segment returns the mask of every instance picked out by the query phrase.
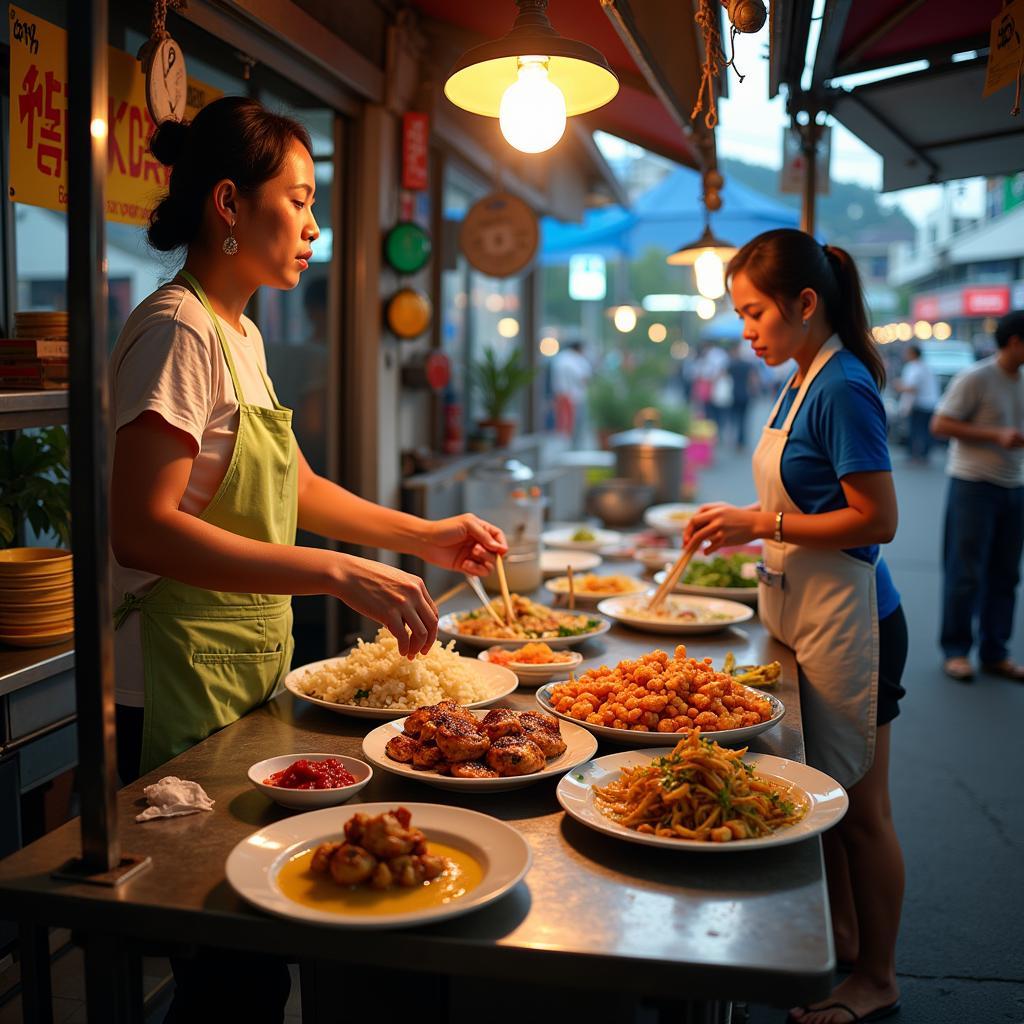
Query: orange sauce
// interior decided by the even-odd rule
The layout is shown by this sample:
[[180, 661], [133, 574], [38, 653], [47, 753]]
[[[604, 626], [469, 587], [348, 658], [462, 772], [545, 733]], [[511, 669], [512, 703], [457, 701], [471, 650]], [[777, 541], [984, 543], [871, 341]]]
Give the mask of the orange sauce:
[[430, 853], [447, 859], [449, 867], [437, 878], [413, 888], [396, 887], [383, 891], [373, 889], [367, 885], [343, 887], [334, 882], [329, 875], [314, 873], [310, 867], [313, 850], [308, 850], [293, 857], [282, 866], [276, 877], [277, 887], [286, 897], [304, 906], [326, 912], [383, 916], [426, 909], [450, 903], [472, 891], [482, 880], [483, 870], [478, 861], [463, 850], [433, 842], [428, 845]]

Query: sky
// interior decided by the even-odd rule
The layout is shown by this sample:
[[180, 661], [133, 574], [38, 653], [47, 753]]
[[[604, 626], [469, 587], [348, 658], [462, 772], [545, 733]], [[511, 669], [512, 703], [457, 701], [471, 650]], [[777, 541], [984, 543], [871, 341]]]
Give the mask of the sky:
[[[753, 163], [775, 167], [781, 165], [783, 129], [788, 122], [783, 94], [768, 100], [768, 23], [757, 35], [737, 35], [735, 64], [745, 77], [741, 84], [733, 71], [729, 69], [729, 98], [719, 100], [718, 152], [721, 156], [738, 158]], [[881, 157], [831, 117], [827, 122], [832, 126], [831, 176], [833, 180], [853, 182], [878, 190], [882, 186], [882, 162]], [[898, 205], [915, 222], [920, 223], [929, 211], [937, 207], [941, 193], [940, 186], [925, 186], [884, 195], [880, 200], [886, 205]]]

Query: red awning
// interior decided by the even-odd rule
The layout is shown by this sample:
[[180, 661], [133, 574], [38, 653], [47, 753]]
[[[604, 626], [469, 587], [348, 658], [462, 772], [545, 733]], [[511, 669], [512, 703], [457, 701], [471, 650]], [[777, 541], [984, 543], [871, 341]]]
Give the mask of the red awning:
[[[620, 91], [612, 101], [598, 110], [583, 116], [587, 125], [626, 139], [687, 166], [696, 167], [698, 162], [694, 147], [676, 120], [650, 87], [631, 57], [599, 0], [552, 0], [548, 12], [552, 25], [562, 35], [584, 41], [601, 51], [619, 78]], [[422, 15], [460, 30], [478, 42], [504, 36], [511, 28], [517, 11], [512, 0], [490, 0], [474, 3], [463, 0], [412, 0], [412, 4]]]

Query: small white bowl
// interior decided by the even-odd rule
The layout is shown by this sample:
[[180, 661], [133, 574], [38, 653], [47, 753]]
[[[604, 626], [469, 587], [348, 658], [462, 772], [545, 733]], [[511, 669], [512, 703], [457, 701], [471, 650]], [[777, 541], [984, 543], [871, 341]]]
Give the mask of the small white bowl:
[[[374, 774], [370, 765], [359, 759], [338, 754], [314, 753], [295, 753], [272, 757], [256, 763], [249, 768], [248, 777], [254, 786], [275, 802], [290, 809], [310, 810], [339, 805], [347, 801], [366, 786]], [[275, 773], [285, 769], [298, 760], [321, 761], [333, 758], [337, 760], [357, 779], [354, 784], [337, 788], [309, 790], [290, 789], [266, 784], [264, 780]]]
[[635, 559], [644, 565], [646, 569], [654, 571], [663, 569], [667, 566], [674, 564], [681, 554], [681, 549], [670, 547], [655, 547], [640, 547], [635, 550], [634, 555]]
[[[579, 667], [583, 660], [583, 656], [578, 651], [564, 652], [573, 654], [572, 660], [563, 662], [538, 664], [512, 663], [501, 666], [508, 668], [515, 673], [521, 686], [539, 686], [556, 677], [560, 678], [566, 678]], [[492, 647], [481, 651], [477, 656], [480, 660], [491, 663], [490, 653], [497, 648]]]
[[540, 561], [542, 572], [545, 576], [555, 576], [565, 574], [570, 565], [574, 572], [582, 572], [591, 570], [601, 565], [603, 560], [599, 554], [583, 551], [546, 550], [541, 553]]

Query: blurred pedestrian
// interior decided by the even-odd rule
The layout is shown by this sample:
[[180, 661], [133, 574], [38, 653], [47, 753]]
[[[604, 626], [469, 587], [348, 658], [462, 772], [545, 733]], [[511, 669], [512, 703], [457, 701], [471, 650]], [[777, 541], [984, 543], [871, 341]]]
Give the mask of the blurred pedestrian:
[[737, 451], [745, 451], [747, 444], [747, 422], [750, 399], [756, 392], [758, 381], [757, 371], [751, 361], [743, 355], [741, 343], [737, 342], [730, 351], [727, 370], [731, 383], [732, 396], [731, 413]]
[[979, 655], [984, 671], [1024, 682], [1024, 668], [1009, 657], [1008, 646], [1011, 637], [1024, 537], [1024, 373], [1024, 309], [1004, 315], [995, 329], [996, 354], [958, 373], [941, 399], [931, 423], [932, 434], [951, 439], [947, 468], [949, 480], [944, 539], [944, 587], [941, 637], [945, 673], [960, 682], [972, 681], [975, 672], [969, 656], [974, 643], [974, 619], [978, 619]]
[[583, 354], [583, 343], [578, 340], [571, 340], [563, 345], [552, 361], [551, 376], [554, 403], [556, 431], [571, 439], [573, 447], [579, 447], [582, 441], [585, 415], [585, 406], [588, 384], [592, 374], [591, 364]]
[[908, 446], [911, 459], [915, 461], [927, 462], [931, 446], [930, 421], [939, 399], [939, 387], [934, 373], [923, 358], [920, 346], [912, 344], [905, 348], [905, 363], [899, 380], [893, 384], [900, 396], [899, 413], [907, 422], [909, 435]]

